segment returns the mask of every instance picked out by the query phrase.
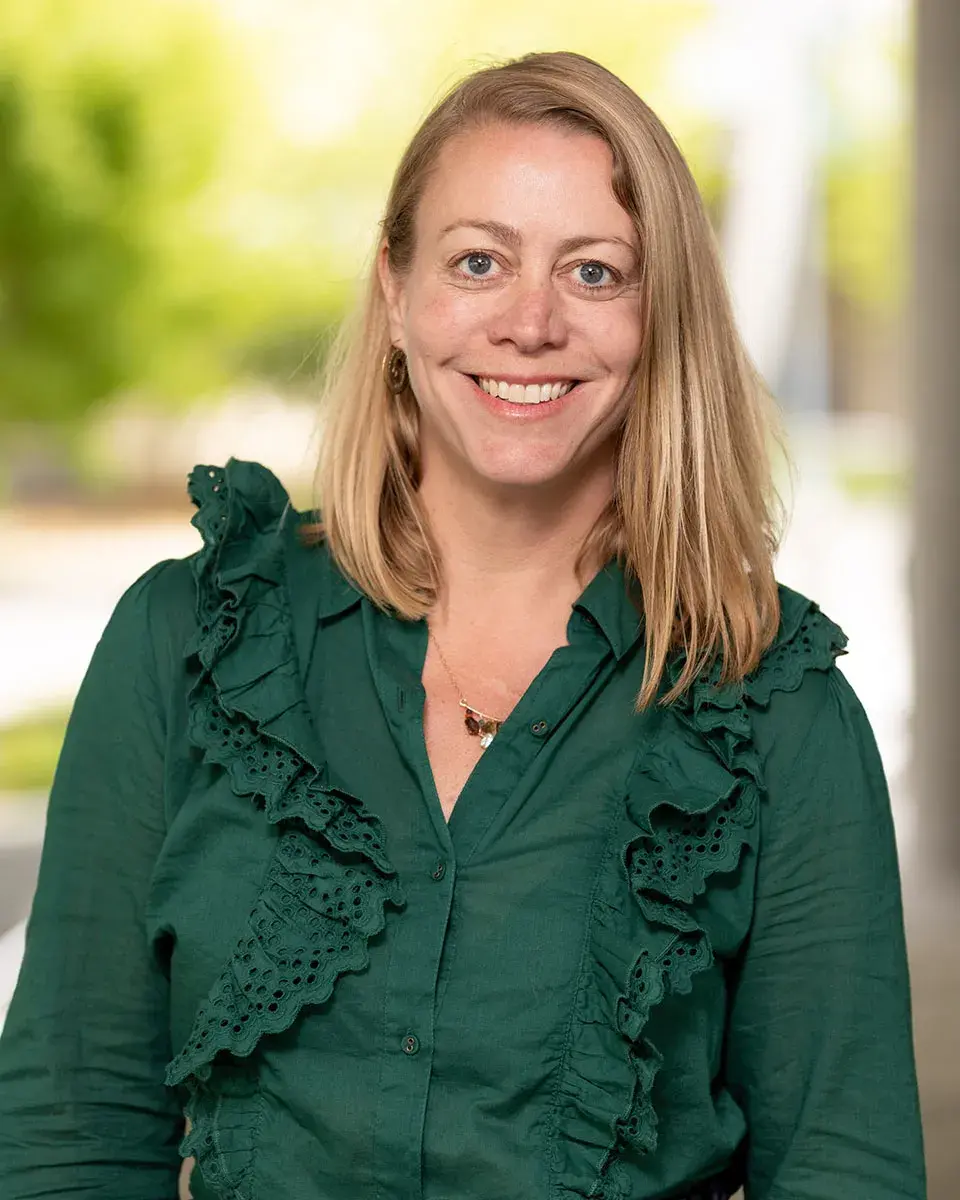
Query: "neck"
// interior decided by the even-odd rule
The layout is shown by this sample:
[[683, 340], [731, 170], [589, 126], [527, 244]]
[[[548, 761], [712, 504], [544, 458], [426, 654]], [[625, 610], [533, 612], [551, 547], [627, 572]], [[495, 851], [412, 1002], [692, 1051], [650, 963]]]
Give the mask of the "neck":
[[492, 486], [483, 479], [466, 479], [445, 464], [431, 462], [424, 472], [420, 496], [443, 566], [443, 581], [433, 622], [443, 627], [452, 622], [477, 626], [478, 597], [482, 597], [482, 609], [503, 619], [505, 613], [527, 622], [532, 614], [556, 614], [565, 621], [570, 607], [601, 563], [585, 563], [580, 574], [576, 571], [584, 541], [605, 509], [613, 492], [614, 471], [612, 463], [596, 464], [572, 485], [569, 479], [542, 486]]

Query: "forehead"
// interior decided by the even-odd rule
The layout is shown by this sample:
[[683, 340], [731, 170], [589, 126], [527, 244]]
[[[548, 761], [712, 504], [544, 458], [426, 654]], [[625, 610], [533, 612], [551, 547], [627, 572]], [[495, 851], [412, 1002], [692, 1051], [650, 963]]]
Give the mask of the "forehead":
[[437, 237], [448, 224], [466, 220], [498, 221], [524, 231], [568, 237], [585, 231], [636, 241], [633, 219], [615, 198], [612, 188], [613, 157], [609, 146], [597, 135], [550, 126], [496, 124], [475, 128], [453, 137], [442, 147], [418, 207], [416, 224], [421, 235]]

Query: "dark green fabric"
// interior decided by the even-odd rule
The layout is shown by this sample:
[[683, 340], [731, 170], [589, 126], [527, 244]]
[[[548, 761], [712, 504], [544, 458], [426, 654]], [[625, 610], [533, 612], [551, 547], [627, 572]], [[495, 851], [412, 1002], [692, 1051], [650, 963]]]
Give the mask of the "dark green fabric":
[[[75, 705], [56, 778], [23, 972], [0, 1044], [0, 1194], [7, 1200], [89, 1196], [102, 1200], [173, 1200], [180, 1153], [198, 1155], [193, 1195], [251, 1200], [651, 1200], [676, 1196], [731, 1165], [742, 1172], [748, 1200], [919, 1200], [925, 1193], [896, 854], [886, 786], [867, 718], [834, 661], [846, 639], [811, 602], [783, 588], [781, 635], [742, 689], [702, 681], [676, 706], [634, 712], [643, 658], [642, 626], [614, 564], [593, 579], [571, 612], [567, 636], [482, 757], [446, 825], [430, 775], [421, 722], [426, 624], [394, 620], [353, 591], [322, 548], [304, 548], [283, 488], [259, 465], [233, 462], [191, 477], [205, 551], [152, 569], [125, 594], [105, 631]], [[185, 1108], [195, 1131], [179, 1146]]]

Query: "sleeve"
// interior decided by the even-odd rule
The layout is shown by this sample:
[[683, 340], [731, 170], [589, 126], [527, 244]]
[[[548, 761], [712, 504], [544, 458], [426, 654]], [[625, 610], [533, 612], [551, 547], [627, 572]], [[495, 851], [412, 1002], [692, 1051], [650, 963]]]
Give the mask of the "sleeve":
[[753, 924], [734, 988], [727, 1040], [727, 1083], [748, 1117], [746, 1200], [923, 1200], [926, 1194], [898, 863], [888, 791], [872, 732], [857, 696], [838, 669], [809, 672], [800, 693], [775, 695], [770, 707], [764, 808]]
[[168, 978], [147, 937], [145, 911], [147, 891], [165, 831], [163, 785], [165, 724], [152, 647], [150, 612], [151, 585], [168, 564], [160, 563], [132, 586], [119, 602], [96, 649], [72, 711], [51, 794], [37, 890], [28, 926], [24, 962], [0, 1043], [0, 1194], [7, 1200], [95, 1197], [99, 1200], [170, 1200], [176, 1196], [183, 1117], [173, 1093], [163, 1085], [164, 1068], [171, 1055], [168, 1028]]

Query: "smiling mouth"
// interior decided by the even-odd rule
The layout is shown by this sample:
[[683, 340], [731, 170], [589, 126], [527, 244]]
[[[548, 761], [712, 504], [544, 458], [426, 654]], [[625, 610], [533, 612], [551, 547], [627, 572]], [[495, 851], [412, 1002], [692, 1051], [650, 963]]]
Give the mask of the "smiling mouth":
[[550, 402], [568, 394], [579, 384], [579, 380], [557, 380], [550, 382], [523, 384], [498, 380], [493, 377], [468, 376], [486, 393], [509, 403], [520, 405], [537, 405]]

